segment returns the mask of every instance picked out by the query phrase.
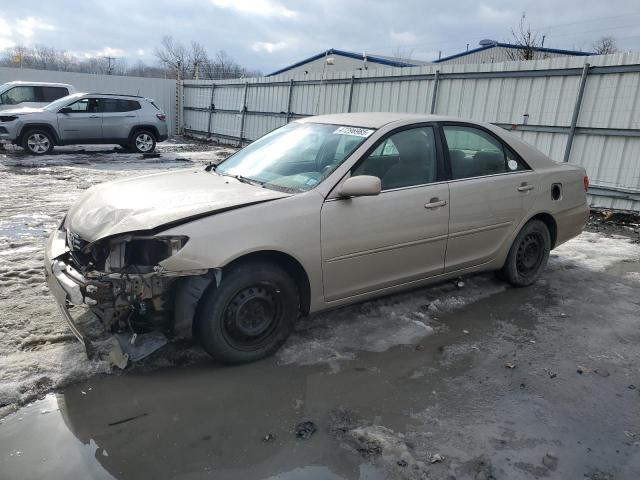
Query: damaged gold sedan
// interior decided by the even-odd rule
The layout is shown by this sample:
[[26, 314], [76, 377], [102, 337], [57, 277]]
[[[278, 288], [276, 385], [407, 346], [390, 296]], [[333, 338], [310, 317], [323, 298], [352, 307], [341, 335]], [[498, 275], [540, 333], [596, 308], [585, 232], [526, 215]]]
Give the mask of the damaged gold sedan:
[[481, 271], [497, 271], [500, 277], [517, 286], [530, 285], [540, 277], [552, 249], [580, 233], [586, 221], [588, 179], [583, 168], [555, 162], [511, 134], [492, 125], [444, 117], [390, 113], [361, 113], [311, 117], [293, 122], [262, 137], [216, 166], [130, 178], [95, 186], [83, 194], [52, 234], [46, 247], [45, 264], [49, 286], [74, 334], [90, 349], [89, 343], [68, 311], [69, 304], [89, 306], [108, 331], [132, 337], [154, 331], [197, 339], [211, 356], [227, 364], [253, 361], [274, 353], [285, 342], [299, 316]]

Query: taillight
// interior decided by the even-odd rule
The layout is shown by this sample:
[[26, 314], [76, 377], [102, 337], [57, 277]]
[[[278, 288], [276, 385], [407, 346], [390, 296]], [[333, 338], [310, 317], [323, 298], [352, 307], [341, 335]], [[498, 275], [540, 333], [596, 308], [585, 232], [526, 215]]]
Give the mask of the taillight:
[[587, 192], [589, 187], [589, 180], [588, 176], [584, 176], [583, 179], [583, 183], [585, 192]]
[[166, 121], [166, 115], [162, 113], [158, 113], [157, 115], [156, 113], [156, 117], [161, 121]]

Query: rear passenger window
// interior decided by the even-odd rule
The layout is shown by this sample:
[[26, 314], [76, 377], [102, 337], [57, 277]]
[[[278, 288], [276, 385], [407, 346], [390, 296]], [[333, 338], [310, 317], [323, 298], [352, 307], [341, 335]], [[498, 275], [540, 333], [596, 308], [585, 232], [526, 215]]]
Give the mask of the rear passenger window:
[[123, 112], [127, 112], [141, 109], [139, 102], [130, 100], [105, 98], [107, 99], [102, 99], [103, 107], [103, 112], [108, 113]]
[[422, 127], [402, 131], [392, 135], [386, 139], [366, 158], [352, 171], [352, 176], [365, 175], [371, 175], [380, 178], [383, 190], [427, 184], [437, 181], [437, 159], [433, 127]]
[[63, 87], [35, 87], [38, 91], [39, 101], [45, 102], [49, 103], [54, 101], [65, 96], [69, 95], [68, 89]]
[[478, 128], [458, 126], [444, 126], [443, 128], [448, 149], [453, 179], [460, 179], [504, 173], [527, 170], [527, 166], [491, 135]]

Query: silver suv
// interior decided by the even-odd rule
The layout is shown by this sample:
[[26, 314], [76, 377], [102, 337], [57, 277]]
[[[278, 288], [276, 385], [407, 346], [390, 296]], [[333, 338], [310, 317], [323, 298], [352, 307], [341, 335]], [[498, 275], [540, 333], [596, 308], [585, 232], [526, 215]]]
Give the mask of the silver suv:
[[165, 113], [150, 99], [136, 96], [122, 95], [76, 93], [59, 99], [41, 108], [22, 108], [0, 111], [0, 140], [22, 146], [29, 154], [40, 155], [50, 153], [55, 145], [84, 144], [118, 144], [124, 148], [134, 150], [141, 153], [148, 153], [154, 150], [157, 142], [167, 140], [168, 132]]

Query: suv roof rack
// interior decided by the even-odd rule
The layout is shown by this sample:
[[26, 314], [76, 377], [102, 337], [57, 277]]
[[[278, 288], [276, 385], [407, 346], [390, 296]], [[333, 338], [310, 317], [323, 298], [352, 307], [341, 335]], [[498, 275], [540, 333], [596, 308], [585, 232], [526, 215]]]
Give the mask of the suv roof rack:
[[88, 93], [85, 95], [96, 95], [109, 96], [124, 97], [141, 98], [145, 98], [145, 97], [137, 95], [121, 94], [105, 93], [93, 92], [92, 93]]

